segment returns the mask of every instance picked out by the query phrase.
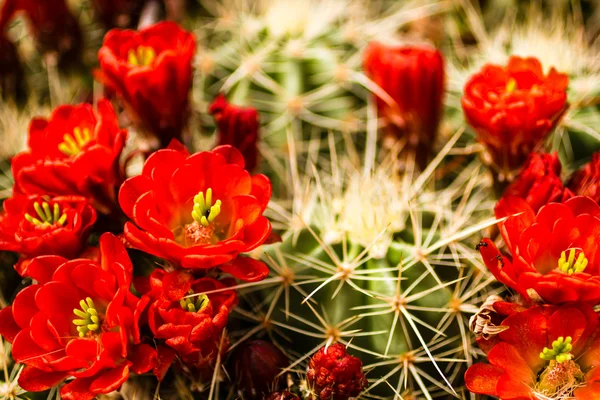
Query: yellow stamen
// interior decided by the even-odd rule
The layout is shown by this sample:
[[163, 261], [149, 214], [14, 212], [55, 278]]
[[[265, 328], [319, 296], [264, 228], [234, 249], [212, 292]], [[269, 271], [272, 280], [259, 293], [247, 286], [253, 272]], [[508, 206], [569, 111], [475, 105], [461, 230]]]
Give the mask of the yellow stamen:
[[552, 350], [545, 347], [539, 356], [542, 359], [551, 361], [554, 360], [560, 363], [570, 360], [573, 356], [569, 353], [572, 351], [572, 343], [571, 345], [572, 338], [568, 335], [565, 340], [565, 337], [560, 337], [556, 340], [552, 342]]
[[100, 327], [100, 319], [93, 300], [88, 296], [85, 300], [81, 300], [79, 304], [80, 304], [81, 309], [74, 309], [73, 312], [79, 318], [72, 321], [74, 325], [76, 325], [80, 337], [84, 337], [89, 332], [98, 330]]
[[559, 270], [570, 275], [577, 272], [583, 272], [588, 264], [588, 260], [582, 251], [576, 259], [575, 258], [576, 249], [569, 249], [568, 259], [567, 256], [566, 251], [563, 251], [559, 260], [558, 261], [558, 266]]
[[516, 90], [517, 88], [517, 83], [515, 79], [514, 78], [510, 78], [507, 83], [506, 86], [506, 92], [510, 93]]
[[73, 131], [73, 135], [69, 134], [65, 134], [63, 137], [63, 142], [58, 145], [58, 149], [63, 153], [68, 156], [72, 156], [79, 153], [83, 148], [86, 144], [92, 140], [92, 135], [90, 129], [86, 128], [81, 129], [80, 127], [76, 127]]
[[193, 219], [198, 223], [206, 227], [220, 214], [221, 200], [217, 200], [213, 206], [212, 201], [212, 190], [210, 187], [206, 192], [206, 197], [203, 192], [198, 193], [194, 198], [194, 204], [192, 214]]
[[[193, 297], [187, 297], [180, 300], [180, 304], [183, 309], [190, 312], [202, 312], [208, 305], [210, 301], [206, 294], [201, 294], [196, 297], [195, 302]], [[195, 293], [191, 289], [188, 293], [191, 295]]]
[[39, 201], [34, 203], [34, 208], [37, 214], [37, 218], [32, 216], [28, 213], [24, 214], [24, 218], [31, 223], [37, 226], [42, 226], [47, 227], [52, 225], [57, 224], [61, 226], [66, 222], [67, 216], [66, 212], [61, 214], [60, 206], [56, 203], [54, 204], [52, 210], [48, 202], [44, 202], [40, 205]]
[[136, 50], [130, 49], [128, 53], [128, 63], [134, 66], [150, 66], [156, 57], [156, 53], [152, 47], [146, 46], [139, 46]]

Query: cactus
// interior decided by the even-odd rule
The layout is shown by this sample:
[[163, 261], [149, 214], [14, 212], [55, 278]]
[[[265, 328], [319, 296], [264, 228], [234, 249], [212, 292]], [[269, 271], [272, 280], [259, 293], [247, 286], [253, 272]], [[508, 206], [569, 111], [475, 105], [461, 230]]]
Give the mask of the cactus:
[[283, 1], [262, 1], [250, 10], [245, 2], [227, 1], [206, 6], [215, 18], [209, 29], [198, 29], [197, 36], [204, 39], [205, 45], [199, 52], [195, 89], [195, 100], [202, 110], [219, 92], [225, 92], [232, 103], [240, 105], [251, 105], [259, 110], [263, 124], [263, 139], [276, 150], [286, 146], [288, 128], [294, 128], [295, 139], [307, 138], [312, 129], [354, 132], [364, 129], [366, 89], [373, 90], [373, 84], [361, 73], [362, 49], [373, 37], [381, 40], [409, 21], [441, 11], [442, 7], [432, 2], [410, 2], [384, 10], [377, 10], [376, 4], [370, 4], [368, 14], [364, 3], [350, 0], [304, 1], [287, 0]]
[[[340, 342], [349, 347], [364, 362], [369, 385], [365, 392], [367, 396], [392, 396], [396, 393], [411, 393], [419, 398], [458, 393], [465, 365], [473, 358], [472, 340], [467, 327], [469, 315], [477, 311], [476, 306], [489, 291], [492, 280], [474, 252], [476, 239], [469, 236], [495, 223], [489, 216], [489, 181], [482, 177], [483, 169], [477, 160], [469, 163], [453, 176], [433, 176], [434, 169], [442, 170], [452, 157], [447, 155], [461, 135], [459, 131], [447, 144], [423, 173], [417, 174], [411, 167], [402, 175], [398, 175], [396, 154], [392, 152], [377, 161], [367, 159], [359, 166], [349, 156], [337, 154], [334, 135], [329, 135], [330, 159], [308, 158], [316, 165], [303, 172], [291, 170], [295, 197], [291, 202], [273, 203], [271, 218], [290, 228], [282, 235], [282, 242], [265, 248], [265, 259], [274, 271], [257, 292], [254, 287], [242, 296], [246, 303], [237, 311], [244, 317], [255, 321], [252, 327], [244, 331], [231, 333], [238, 338], [233, 345], [261, 332], [287, 351], [293, 363], [285, 370], [291, 373], [302, 371], [309, 357], [322, 346]], [[290, 166], [298, 165], [292, 152]]]

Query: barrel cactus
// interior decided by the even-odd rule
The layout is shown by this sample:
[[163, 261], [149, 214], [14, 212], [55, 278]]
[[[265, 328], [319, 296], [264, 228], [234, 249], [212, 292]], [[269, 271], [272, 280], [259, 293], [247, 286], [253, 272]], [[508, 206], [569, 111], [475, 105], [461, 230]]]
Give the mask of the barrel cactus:
[[[262, 331], [289, 353], [293, 363], [285, 372], [303, 371], [307, 358], [322, 346], [343, 343], [363, 360], [369, 384], [365, 394], [376, 396], [392, 396], [396, 393], [411, 393], [419, 398], [453, 394], [460, 389], [463, 368], [473, 355], [467, 323], [484, 293], [494, 289], [488, 287], [490, 279], [474, 253], [476, 241], [470, 235], [495, 223], [489, 216], [489, 180], [482, 178], [484, 170], [477, 160], [465, 165], [458, 173], [441, 176], [432, 173], [453, 159], [449, 154], [460, 135], [459, 131], [422, 174], [410, 170], [401, 175], [397, 173], [395, 153], [391, 152], [376, 162], [367, 160], [356, 165], [348, 156], [336, 153], [333, 135], [329, 136], [330, 158], [312, 160], [318, 165], [303, 172], [296, 170], [290, 174], [296, 192], [291, 202], [275, 202], [271, 208], [273, 221], [289, 227], [282, 236], [282, 241], [265, 249], [265, 260], [273, 270], [259, 290], [251, 288], [240, 313], [258, 323], [240, 334], [243, 340]], [[297, 165], [293, 154], [290, 165]]]
[[215, 18], [197, 30], [197, 36], [203, 38], [204, 44], [199, 52], [194, 97], [201, 110], [220, 92], [224, 92], [232, 103], [255, 107], [259, 110], [264, 127], [262, 138], [276, 150], [285, 147], [287, 140], [286, 132], [293, 127], [296, 140], [308, 136], [314, 127], [319, 132], [323, 130], [354, 132], [363, 128], [366, 114], [365, 93], [374, 87], [361, 71], [362, 50], [369, 41], [375, 38], [382, 40], [410, 21], [438, 12], [444, 8], [434, 2], [409, 2], [379, 10], [374, 2], [367, 12], [364, 3], [350, 0], [307, 1], [286, 0], [282, 1], [262, 1], [251, 7], [243, 2], [225, 1], [209, 8]]

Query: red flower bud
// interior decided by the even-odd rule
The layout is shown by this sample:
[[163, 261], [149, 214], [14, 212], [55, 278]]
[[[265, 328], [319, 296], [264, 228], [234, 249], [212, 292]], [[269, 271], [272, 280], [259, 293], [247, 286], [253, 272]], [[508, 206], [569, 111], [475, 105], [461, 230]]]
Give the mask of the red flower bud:
[[590, 197], [595, 201], [600, 203], [600, 153], [594, 153], [591, 161], [578, 171], [574, 175], [568, 187], [576, 194]]
[[331, 346], [321, 348], [311, 359], [309, 363], [306, 377], [308, 386], [316, 399], [323, 400], [346, 400], [352, 397], [358, 396], [363, 389], [367, 386], [368, 382], [362, 370], [362, 361], [356, 357], [347, 354], [345, 346], [341, 344], [335, 344]]
[[510, 181], [521, 167], [530, 153], [541, 145], [556, 124], [567, 107], [567, 95], [568, 75], [557, 72], [553, 67], [546, 76], [539, 61], [534, 58], [522, 58], [514, 56], [509, 59], [507, 67], [487, 64], [481, 71], [473, 75], [465, 86], [462, 104], [466, 119], [476, 132], [477, 140], [486, 147], [488, 157], [487, 161], [493, 168], [498, 182]]
[[263, 396], [270, 391], [280, 388], [285, 382], [284, 378], [278, 379], [277, 376], [283, 369], [289, 365], [289, 360], [277, 347], [270, 343], [262, 340], [251, 340], [240, 345], [234, 352], [230, 359], [233, 369], [233, 376], [235, 377], [238, 391], [241, 398], [248, 399], [263, 399]]
[[569, 197], [569, 191], [566, 192], [560, 177], [561, 165], [557, 153], [550, 154], [536, 153], [531, 153], [518, 177], [508, 186], [504, 192], [504, 196], [515, 196], [524, 199], [535, 213], [544, 205], [551, 202], [561, 202], [565, 197]]
[[300, 397], [295, 394], [288, 391], [281, 391], [279, 392], [273, 392], [269, 394], [265, 397], [265, 400], [300, 400]]
[[248, 171], [253, 171], [257, 164], [258, 160], [258, 148], [257, 148], [259, 125], [259, 119], [257, 110], [253, 108], [238, 107], [227, 102], [225, 96], [219, 95], [211, 105], [208, 112], [213, 115], [218, 128], [217, 134], [218, 140], [218, 145], [230, 145], [238, 149], [243, 156], [245, 161], [245, 166]]
[[387, 135], [397, 140], [405, 141], [408, 148], [415, 152], [416, 160], [422, 169], [426, 166], [432, 146], [436, 138], [442, 110], [442, 99], [444, 91], [444, 61], [440, 52], [432, 48], [420, 47], [389, 47], [373, 41], [368, 47], [364, 56], [364, 68], [366, 73], [390, 98], [385, 100], [381, 95], [377, 97], [378, 115], [388, 123]]

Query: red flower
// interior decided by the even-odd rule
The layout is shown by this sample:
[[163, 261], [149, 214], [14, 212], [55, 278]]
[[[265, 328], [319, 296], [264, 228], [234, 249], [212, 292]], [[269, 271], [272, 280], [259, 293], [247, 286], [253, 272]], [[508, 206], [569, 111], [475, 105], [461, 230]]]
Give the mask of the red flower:
[[145, 0], [92, 0], [92, 4], [95, 10], [97, 16], [107, 28], [118, 27], [127, 27], [136, 25], [138, 17], [145, 2]]
[[309, 388], [313, 394], [312, 398], [323, 400], [335, 399], [336, 400], [346, 400], [350, 398], [357, 397], [360, 393], [368, 384], [367, 380], [362, 370], [362, 362], [357, 358], [347, 354], [345, 346], [341, 344], [334, 344], [334, 345], [322, 348], [314, 354], [309, 363], [306, 377]]
[[515, 180], [505, 189], [504, 196], [515, 196], [524, 199], [535, 213], [544, 205], [551, 202], [560, 202], [570, 196], [569, 191], [565, 191], [560, 175], [561, 171], [561, 164], [557, 154], [531, 153], [528, 158], [522, 170]]
[[501, 326], [508, 327], [490, 340], [481, 339], [477, 340], [488, 356], [489, 364], [475, 364], [468, 369], [465, 375], [466, 386], [471, 392], [496, 396], [503, 400], [513, 399], [526, 400], [542, 398], [562, 398], [589, 400], [600, 398], [600, 347], [598, 317], [591, 306], [580, 303], [560, 306], [543, 305], [512, 314], [503, 321]]
[[138, 123], [157, 138], [160, 142], [161, 147], [166, 147], [173, 138], [180, 139], [186, 124], [188, 111], [188, 94], [192, 79], [192, 68], [191, 64], [195, 51], [195, 40], [193, 35], [172, 22], [161, 22], [139, 31], [113, 29], [106, 34], [103, 45], [98, 54], [101, 70], [99, 77], [102, 83], [119, 95], [136, 118]]
[[567, 107], [567, 94], [568, 76], [551, 69], [548, 75], [544, 75], [540, 62], [534, 58], [523, 58], [512, 56], [506, 68], [495, 65], [485, 65], [481, 71], [473, 75], [465, 86], [462, 104], [466, 119], [476, 132], [477, 140], [486, 147], [490, 162], [500, 181], [510, 181], [523, 164], [529, 153], [540, 146], [556, 124]]
[[97, 210], [104, 213], [110, 213], [116, 206], [116, 188], [122, 181], [122, 173], [119, 164], [119, 159], [127, 137], [127, 131], [120, 129], [112, 105], [106, 99], [98, 101], [98, 111], [94, 110], [90, 104], [70, 105], [62, 105], [55, 109], [49, 119], [36, 118], [31, 121], [29, 129], [29, 151], [21, 153], [13, 159], [12, 169], [15, 179], [14, 194], [35, 194], [55, 196], [60, 195], [79, 195], [88, 198]]
[[525, 200], [515, 197], [506, 197], [500, 200], [496, 207], [496, 218], [509, 217], [498, 225], [507, 247], [513, 258], [503, 257], [490, 239], [484, 239], [478, 246], [484, 261], [489, 269], [499, 281], [515, 289], [527, 299], [540, 297], [547, 302], [554, 304], [579, 301], [595, 305], [600, 303], [600, 254], [596, 245], [600, 238], [600, 206], [590, 198], [578, 196], [561, 203], [550, 203], [541, 208], [536, 216]]
[[[183, 363], [190, 367], [194, 367], [203, 378], [211, 378], [218, 353], [225, 354], [228, 344], [227, 339], [222, 337], [231, 310], [237, 302], [235, 290], [222, 291], [228, 286], [212, 278], [195, 279], [189, 271], [178, 270], [170, 273], [160, 269], [155, 269], [149, 278], [136, 280], [136, 287], [150, 303], [147, 312], [147, 322], [156, 339], [163, 339], [168, 347], [175, 351]], [[164, 349], [160, 350], [168, 361], [164, 361], [161, 370], [154, 372], [161, 380], [174, 357], [175, 353]], [[194, 294], [198, 296], [187, 297]]]
[[264, 399], [265, 395], [274, 390], [281, 389], [285, 386], [284, 378], [278, 376], [289, 364], [289, 360], [278, 347], [264, 340], [248, 340], [235, 349], [234, 353], [230, 356], [230, 363], [232, 366], [231, 375], [234, 379], [239, 397], [245, 399]]
[[[75, 258], [85, 246], [89, 232], [96, 219], [96, 212], [83, 197], [70, 196], [49, 198], [36, 195], [28, 196], [18, 195], [6, 200], [3, 204], [4, 212], [0, 217], [0, 250], [4, 250], [16, 252], [27, 258], [43, 255], [57, 255], [69, 258]], [[24, 263], [19, 263], [17, 270], [22, 275], [26, 275]]]
[[71, 12], [65, 0], [5, 0], [0, 15], [0, 26], [6, 26], [6, 22], [10, 20], [15, 13], [23, 12], [29, 21], [29, 29], [37, 41], [41, 51], [45, 53], [51, 52], [55, 52], [67, 59], [78, 59], [82, 49], [82, 34], [77, 20]]
[[236, 149], [230, 146], [219, 146], [212, 151], [202, 152], [189, 156], [186, 150], [165, 149], [157, 151], [147, 159], [141, 175], [129, 179], [122, 185], [119, 195], [119, 201], [123, 211], [136, 223], [126, 222], [125, 235], [132, 247], [169, 260], [184, 268], [206, 269], [217, 266], [223, 271], [243, 280], [256, 281], [263, 279], [268, 273], [268, 269], [262, 262], [237, 255], [253, 250], [265, 242], [271, 231], [270, 221], [262, 215], [271, 197], [271, 185], [269, 179], [263, 175], [250, 175], [244, 168], [244, 159]]
[[254, 170], [258, 161], [258, 150], [257, 145], [259, 137], [258, 133], [259, 129], [259, 119], [257, 110], [253, 108], [249, 108], [239, 107], [228, 103], [226, 98], [221, 93], [209, 107], [209, 113], [213, 115], [218, 128], [217, 134], [218, 140], [218, 145], [230, 145], [238, 149], [244, 157], [246, 169], [250, 171]]
[[150, 370], [156, 363], [156, 351], [146, 344], [140, 344], [138, 320], [144, 304], [130, 292], [132, 276], [132, 265], [125, 249], [117, 238], [107, 233], [100, 238], [101, 264], [85, 259], [67, 260], [58, 256], [43, 256], [35, 258], [30, 264], [28, 270], [30, 274], [38, 283], [25, 288], [16, 297], [12, 306], [0, 311], [0, 334], [13, 344], [12, 356], [16, 363], [26, 364], [19, 377], [19, 386], [28, 391], [43, 391], [55, 386], [70, 377], [75, 378], [61, 388], [61, 398], [66, 399], [93, 399], [96, 395], [117, 390], [129, 376], [130, 372], [141, 373]]
[[569, 185], [569, 187], [575, 194], [587, 196], [593, 199], [597, 202], [600, 202], [600, 153], [594, 153], [591, 161], [578, 171], [574, 175]]
[[386, 93], [389, 98], [377, 97], [378, 114], [387, 121], [389, 128], [386, 134], [396, 139], [406, 141], [407, 145], [416, 150], [416, 161], [420, 164], [421, 168], [425, 168], [433, 144], [436, 138], [442, 111], [442, 101], [444, 90], [444, 62], [442, 54], [434, 49], [423, 47], [389, 47], [377, 42], [371, 42], [364, 55], [364, 68], [367, 75]]

